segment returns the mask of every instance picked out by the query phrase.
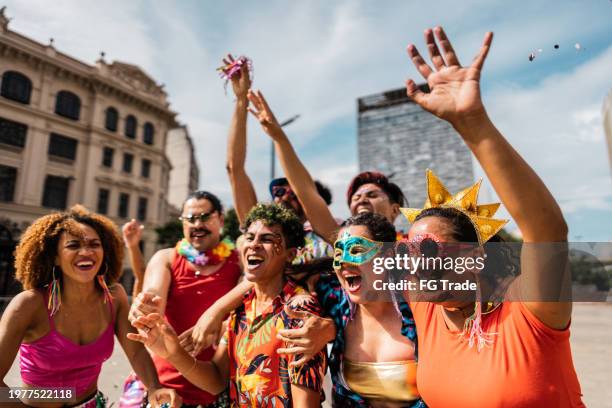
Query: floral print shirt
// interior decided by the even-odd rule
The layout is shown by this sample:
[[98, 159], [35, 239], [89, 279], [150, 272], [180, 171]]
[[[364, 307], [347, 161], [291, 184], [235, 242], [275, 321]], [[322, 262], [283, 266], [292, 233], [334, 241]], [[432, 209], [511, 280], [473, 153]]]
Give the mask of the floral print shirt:
[[285, 342], [277, 339], [277, 332], [283, 329], [301, 327], [303, 314], [320, 315], [321, 309], [315, 298], [304, 289], [291, 281], [287, 281], [280, 295], [259, 316], [255, 316], [256, 295], [254, 289], [246, 294], [242, 305], [231, 314], [225, 338], [227, 343], [230, 360], [230, 396], [232, 400], [232, 407], [292, 407], [291, 385], [299, 385], [321, 393], [321, 400], [324, 399], [322, 384], [327, 362], [325, 349], [302, 367], [289, 367], [290, 363], [301, 356], [291, 355], [278, 355], [277, 348], [286, 347]]

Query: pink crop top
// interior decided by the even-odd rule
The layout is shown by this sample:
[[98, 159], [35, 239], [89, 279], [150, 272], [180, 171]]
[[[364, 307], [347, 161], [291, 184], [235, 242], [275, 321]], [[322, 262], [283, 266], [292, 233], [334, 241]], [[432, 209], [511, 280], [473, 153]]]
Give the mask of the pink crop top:
[[77, 396], [82, 395], [92, 384], [96, 382], [101, 370], [102, 363], [110, 357], [113, 351], [114, 343], [114, 315], [112, 305], [109, 301], [111, 316], [111, 322], [101, 336], [91, 343], [84, 345], [79, 345], [61, 334], [56, 329], [52, 317], [48, 313], [50, 331], [41, 338], [30, 343], [22, 343], [20, 347], [20, 368], [22, 380], [27, 385], [38, 387], [59, 387], [74, 388]]

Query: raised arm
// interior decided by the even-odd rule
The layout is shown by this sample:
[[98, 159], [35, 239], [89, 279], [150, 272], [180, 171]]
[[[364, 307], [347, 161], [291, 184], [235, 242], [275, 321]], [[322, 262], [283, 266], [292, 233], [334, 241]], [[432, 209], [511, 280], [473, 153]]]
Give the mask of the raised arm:
[[338, 227], [336, 222], [323, 198], [319, 195], [314, 182], [310, 174], [298, 157], [289, 140], [276, 119], [263, 95], [260, 91], [250, 91], [248, 96], [254, 108], [249, 109], [258, 119], [263, 129], [272, 139], [282, 167], [291, 187], [295, 193], [303, 208], [306, 217], [310, 222], [315, 232], [329, 243], [333, 244]]
[[[408, 95], [424, 109], [447, 121], [456, 129], [481, 165], [497, 194], [517, 224], [526, 243], [546, 243], [566, 241], [568, 229], [558, 204], [540, 178], [507, 141], [493, 124], [486, 111], [481, 98], [480, 85], [481, 71], [493, 40], [493, 32], [486, 33], [480, 51], [469, 66], [461, 66], [449, 40], [441, 27], [437, 27], [433, 30], [425, 30], [425, 39], [431, 58], [433, 69], [424, 61], [414, 45], [408, 45], [408, 53], [417, 69], [427, 81], [431, 92], [426, 94], [418, 88], [413, 80], [407, 80], [406, 85]], [[521, 266], [522, 281], [530, 284], [522, 289], [523, 298], [530, 300], [546, 297], [546, 283], [570, 288], [571, 278], [564, 268], [547, 268], [546, 255], [535, 250], [527, 260], [523, 255]], [[530, 311], [544, 323], [553, 328], [567, 327], [571, 313], [571, 303], [553, 302], [524, 302]], [[435, 43], [434, 32], [440, 47]]]
[[[248, 102], [247, 93], [251, 85], [248, 69], [246, 64], [241, 67], [240, 75], [232, 77], [231, 81], [233, 90], [236, 97], [235, 107], [230, 126], [228, 141], [226, 169], [230, 180], [235, 208], [241, 226], [246, 219], [247, 212], [258, 202], [252, 182], [246, 172], [245, 167], [247, 143], [246, 138], [247, 114]], [[233, 58], [230, 55], [222, 61], [227, 64], [233, 62]]]
[[132, 295], [133, 300], [142, 291], [146, 264], [144, 260], [144, 256], [141, 251], [139, 245], [142, 235], [143, 226], [138, 223], [135, 219], [133, 219], [122, 226], [122, 233], [125, 245], [128, 251], [128, 255], [131, 268], [133, 272], [134, 280]]

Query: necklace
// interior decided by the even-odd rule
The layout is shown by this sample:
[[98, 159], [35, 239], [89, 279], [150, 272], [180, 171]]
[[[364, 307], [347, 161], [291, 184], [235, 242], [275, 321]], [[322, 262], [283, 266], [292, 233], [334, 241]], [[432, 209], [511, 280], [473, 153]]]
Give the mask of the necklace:
[[[220, 242], [214, 248], [203, 251], [205, 252], [200, 252], [191, 245], [187, 239], [184, 238], [176, 244], [176, 249], [177, 253], [185, 258], [190, 262], [197, 266], [218, 265], [227, 259], [232, 253], [235, 247], [233, 243], [227, 239]], [[196, 270], [195, 275], [200, 276], [201, 272]]]

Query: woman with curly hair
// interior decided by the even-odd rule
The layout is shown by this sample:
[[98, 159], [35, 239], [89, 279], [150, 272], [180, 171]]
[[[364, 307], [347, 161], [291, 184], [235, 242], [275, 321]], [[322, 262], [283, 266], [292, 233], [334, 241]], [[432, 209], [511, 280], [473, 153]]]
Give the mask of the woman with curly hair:
[[[128, 340], [127, 335], [132, 329], [127, 318], [129, 307], [125, 290], [117, 281], [122, 271], [123, 242], [112, 221], [105, 217], [89, 212], [81, 206], [75, 206], [66, 212], [49, 214], [38, 219], [26, 230], [16, 250], [16, 278], [25, 289], [10, 302], [0, 321], [0, 377], [4, 378], [19, 351], [21, 377], [24, 387], [31, 389], [67, 388], [72, 391], [63, 393], [64, 401], [22, 400], [29, 406], [59, 407], [68, 402], [70, 406], [87, 407], [104, 407], [107, 400], [98, 389], [97, 382], [103, 362], [111, 356], [116, 335], [132, 366], [148, 388], [149, 399], [155, 407], [166, 401], [172, 406], [180, 404], [174, 391], [161, 388], [151, 358], [142, 345]], [[0, 387], [7, 387], [2, 379]]]

